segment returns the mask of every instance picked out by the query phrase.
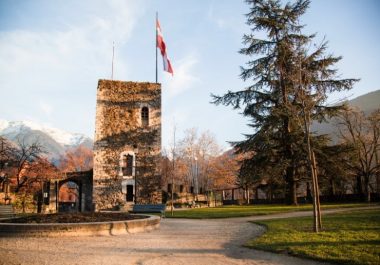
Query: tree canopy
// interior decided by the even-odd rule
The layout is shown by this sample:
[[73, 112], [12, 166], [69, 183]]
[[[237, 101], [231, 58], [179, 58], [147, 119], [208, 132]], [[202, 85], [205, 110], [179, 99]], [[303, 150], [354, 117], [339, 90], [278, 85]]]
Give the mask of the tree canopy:
[[[305, 26], [300, 23], [300, 19], [306, 12], [310, 4], [310, 0], [299, 0], [292, 3], [283, 4], [277, 0], [246, 0], [251, 9], [247, 15], [247, 23], [251, 28], [251, 32], [243, 36], [243, 47], [239, 52], [249, 58], [245, 66], [241, 68], [241, 78], [249, 84], [241, 90], [229, 91], [221, 96], [213, 95], [213, 103], [231, 106], [235, 109], [241, 109], [243, 115], [249, 119], [249, 125], [252, 129], [252, 133], [247, 135], [244, 141], [232, 142], [238, 152], [254, 154], [243, 162], [244, 169], [251, 168], [264, 175], [274, 173], [285, 180], [287, 186], [286, 197], [289, 203], [297, 204], [297, 196], [296, 191], [299, 178], [299, 169], [305, 166], [306, 154], [306, 132], [304, 128], [304, 121], [301, 117], [306, 114], [310, 118], [306, 121], [308, 125], [314, 120], [323, 121], [325, 117], [336, 115], [341, 106], [326, 106], [327, 95], [332, 92], [351, 89], [357, 79], [341, 79], [334, 65], [343, 58], [327, 54], [327, 42], [323, 41], [319, 45], [314, 45], [316, 34], [306, 35], [302, 33]], [[258, 38], [264, 34], [265, 38]], [[313, 142], [318, 142], [316, 137]]]

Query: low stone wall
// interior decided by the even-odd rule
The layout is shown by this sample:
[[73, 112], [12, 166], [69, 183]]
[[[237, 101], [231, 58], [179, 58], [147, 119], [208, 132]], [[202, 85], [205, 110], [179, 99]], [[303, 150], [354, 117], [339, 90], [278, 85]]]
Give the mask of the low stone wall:
[[45, 236], [49, 237], [58, 236], [99, 236], [118, 235], [150, 231], [158, 228], [160, 223], [160, 217], [156, 216], [148, 216], [148, 218], [123, 221], [105, 222], [83, 223], [61, 223], [39, 224], [30, 224], [8, 223], [0, 223], [0, 236], [34, 237], [41, 237]]

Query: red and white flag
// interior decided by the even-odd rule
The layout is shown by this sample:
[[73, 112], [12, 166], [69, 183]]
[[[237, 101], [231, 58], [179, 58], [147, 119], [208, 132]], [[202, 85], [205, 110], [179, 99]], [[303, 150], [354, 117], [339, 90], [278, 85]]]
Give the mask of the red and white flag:
[[167, 56], [166, 47], [165, 42], [164, 42], [162, 33], [159, 21], [158, 22], [158, 18], [156, 21], [157, 41], [156, 39], [157, 46], [160, 50], [161, 54], [163, 58], [163, 63], [164, 71], [165, 71], [172, 74], [173, 76], [173, 70], [170, 61]]

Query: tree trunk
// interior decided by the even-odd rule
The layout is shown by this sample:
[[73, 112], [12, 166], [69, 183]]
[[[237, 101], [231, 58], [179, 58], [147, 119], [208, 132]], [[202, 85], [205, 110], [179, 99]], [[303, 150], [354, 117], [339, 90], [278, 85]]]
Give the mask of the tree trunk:
[[369, 186], [368, 185], [367, 198], [367, 202], [370, 203], [371, 201], [371, 194]]
[[293, 167], [289, 167], [286, 172], [287, 174], [287, 187], [286, 192], [287, 190], [286, 199], [287, 203], [291, 205], [298, 205], [297, 198], [297, 183], [294, 179], [294, 172]]
[[317, 205], [318, 223], [319, 229], [322, 229], [322, 216], [320, 204], [320, 193], [319, 188], [318, 175], [316, 162], [315, 155], [314, 151], [312, 151], [312, 165], [314, 173], [315, 182], [316, 186]]
[[362, 175], [361, 177], [360, 175], [356, 177], [356, 189], [358, 195], [359, 193], [361, 200], [364, 198], [364, 194], [362, 182]]
[[333, 178], [330, 178], [330, 195], [334, 197], [336, 194], [335, 188], [335, 184]]
[[[377, 193], [380, 194], [380, 170], [378, 170], [378, 172], [376, 174], [376, 181], [377, 189]], [[380, 152], [376, 152], [375, 155], [376, 166], [379, 167], [380, 165], [379, 155], [377, 154]]]
[[25, 201], [25, 197], [24, 197], [21, 202], [22, 208], [22, 213], [23, 213], [27, 212], [25, 210], [25, 205], [26, 205]]
[[269, 185], [269, 202], [272, 203], [273, 197], [273, 186], [271, 182]]
[[370, 179], [369, 176], [366, 176], [365, 181], [365, 188], [366, 202], [369, 202], [367, 203], [371, 202], [371, 192], [369, 180]]
[[307, 202], [312, 203], [312, 193], [311, 191], [310, 184], [311, 183], [307, 182], [307, 186], [306, 195]]
[[[285, 147], [285, 155], [288, 160], [289, 158], [291, 163], [286, 169], [285, 178], [287, 187], [286, 190], [285, 199], [289, 205], [298, 205], [297, 200], [296, 189], [296, 185], [294, 173], [293, 158], [293, 152], [290, 140], [290, 135], [291, 131], [289, 123], [289, 117], [285, 117], [284, 119], [283, 126], [283, 143]], [[287, 104], [287, 91], [285, 86], [283, 82], [281, 82], [283, 97], [284, 104]]]
[[312, 148], [310, 136], [310, 112], [306, 113], [306, 108], [303, 102], [303, 115], [305, 135], [305, 139], [307, 144], [308, 162], [311, 173], [311, 177], [313, 186], [313, 214], [314, 220], [313, 224], [314, 232], [318, 232], [322, 227], [321, 213], [320, 206], [319, 195], [318, 174], [316, 165], [316, 161], [314, 152]]

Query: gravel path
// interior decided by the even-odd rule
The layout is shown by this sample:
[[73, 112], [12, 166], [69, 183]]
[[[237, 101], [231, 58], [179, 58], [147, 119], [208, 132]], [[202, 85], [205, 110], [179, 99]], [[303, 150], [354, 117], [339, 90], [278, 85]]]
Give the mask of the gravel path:
[[[247, 222], [253, 220], [261, 220], [271, 218], [279, 218], [310, 215], [312, 212], [296, 212], [266, 216], [210, 220], [170, 219], [162, 219], [160, 229], [148, 233], [114, 236], [84, 237], [42, 238], [0, 238], [0, 264], [84, 264], [136, 264], [153, 265], [184, 264], [188, 265], [197, 264], [210, 264], [214, 265], [223, 264], [290, 264], [294, 265], [303, 264], [324, 264], [322, 263], [276, 254], [259, 251], [241, 247], [248, 240], [265, 232], [263, 227]], [[323, 211], [325, 212], [338, 212], [336, 211]]]

